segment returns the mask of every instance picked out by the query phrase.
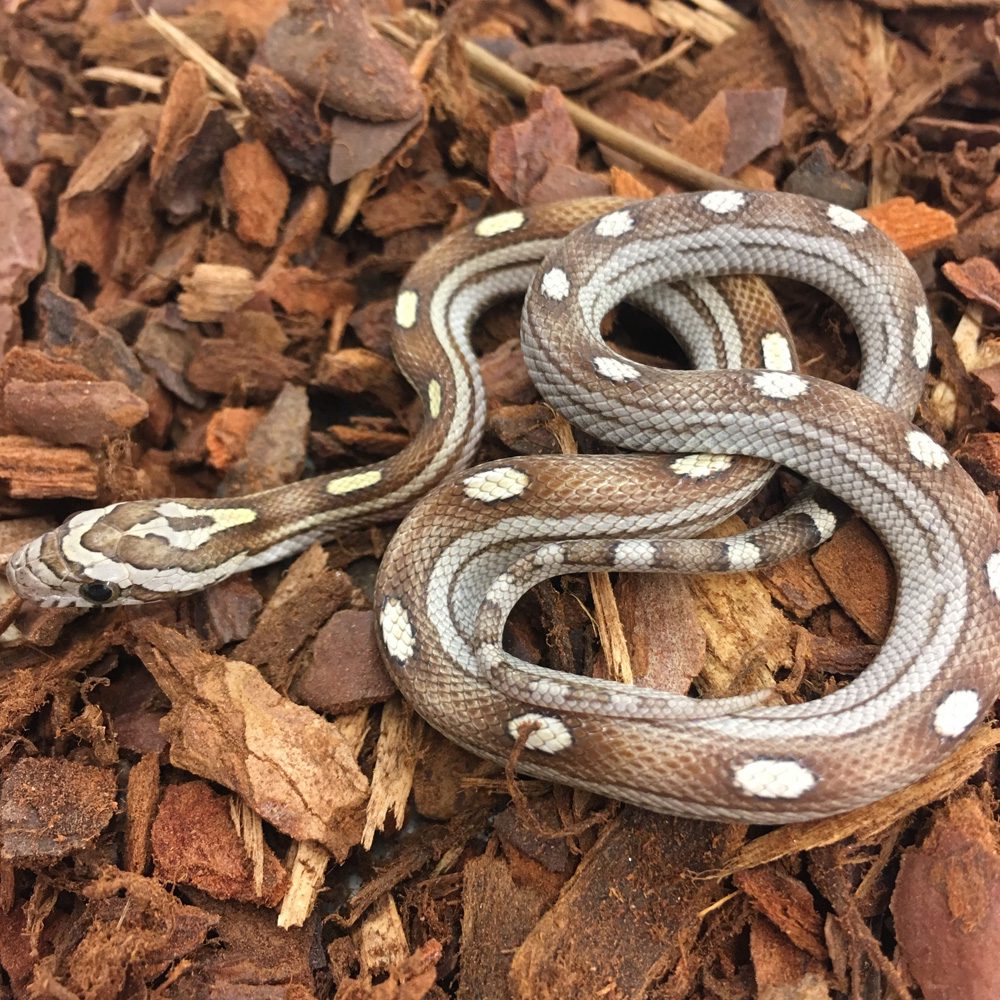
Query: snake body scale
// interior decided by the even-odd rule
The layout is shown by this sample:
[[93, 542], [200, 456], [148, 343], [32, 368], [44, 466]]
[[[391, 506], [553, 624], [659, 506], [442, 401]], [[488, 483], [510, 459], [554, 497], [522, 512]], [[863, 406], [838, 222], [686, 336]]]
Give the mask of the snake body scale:
[[[875, 800], [927, 774], [991, 707], [1000, 686], [993, 650], [1000, 631], [1000, 561], [995, 513], [970, 479], [939, 445], [910, 423], [931, 353], [931, 323], [919, 280], [901, 253], [860, 216], [835, 206], [789, 195], [717, 191], [634, 203], [597, 199], [499, 213], [447, 238], [413, 266], [396, 300], [393, 352], [423, 401], [424, 423], [406, 450], [383, 462], [236, 499], [137, 501], [81, 513], [17, 551], [8, 562], [8, 577], [18, 593], [45, 606], [137, 603], [200, 590], [230, 575], [283, 558], [321, 538], [411, 510], [386, 551], [376, 587], [377, 639], [402, 693], [431, 724], [471, 751], [502, 762], [521, 739], [520, 771], [661, 811], [714, 819], [786, 822], [834, 814]], [[805, 704], [765, 705], [761, 695], [703, 700], [550, 671], [519, 661], [502, 649], [503, 622], [520, 595], [543, 578], [580, 570], [731, 572], [762, 567], [829, 537], [837, 518], [809, 491], [769, 523], [723, 540], [693, 538], [746, 503], [777, 464], [787, 465], [846, 501], [880, 534], [896, 564], [899, 587], [892, 629], [877, 658], [859, 678], [833, 694]], [[528, 288], [521, 328], [525, 359], [544, 398], [587, 432], [639, 455], [518, 456], [468, 470], [483, 434], [486, 401], [468, 333], [487, 304]], [[724, 277], [748, 272], [790, 277], [815, 285], [841, 303], [859, 333], [864, 361], [857, 391], [803, 375], [775, 301], [756, 279]], [[612, 352], [599, 335], [602, 316], [626, 298], [672, 327], [699, 371], [663, 371]]]

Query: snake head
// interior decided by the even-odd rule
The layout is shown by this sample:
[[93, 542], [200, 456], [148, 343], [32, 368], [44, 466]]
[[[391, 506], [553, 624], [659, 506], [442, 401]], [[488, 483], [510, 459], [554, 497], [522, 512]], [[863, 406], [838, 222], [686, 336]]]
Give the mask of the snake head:
[[[11, 554], [7, 566], [7, 578], [14, 591], [23, 598], [44, 607], [90, 607], [130, 602], [126, 593], [124, 601], [118, 577], [96, 557], [96, 552], [88, 549], [75, 553], [82, 539], [93, 527], [98, 517], [113, 509], [109, 507], [74, 515], [57, 528], [33, 539]], [[86, 555], [82, 561], [78, 555]]]
[[[206, 588], [246, 566], [248, 551], [239, 535], [257, 517], [252, 510], [231, 505], [213, 505], [212, 501], [153, 500], [122, 503], [74, 514], [57, 528], [30, 541], [13, 553], [7, 564], [7, 577], [16, 594], [42, 607], [99, 607], [146, 603], [185, 595]], [[225, 546], [219, 545], [219, 534], [230, 535]]]

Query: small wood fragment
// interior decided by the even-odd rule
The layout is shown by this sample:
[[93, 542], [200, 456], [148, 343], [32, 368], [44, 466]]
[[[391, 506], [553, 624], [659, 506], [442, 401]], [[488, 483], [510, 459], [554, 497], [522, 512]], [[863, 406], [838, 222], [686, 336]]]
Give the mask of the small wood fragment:
[[909, 197], [897, 197], [881, 204], [860, 209], [858, 213], [887, 234], [906, 255], [912, 258], [928, 251], [938, 249], [949, 244], [957, 232], [955, 219], [946, 212], [933, 208], [925, 203], [918, 203]]
[[71, 497], [95, 499], [98, 492], [98, 472], [96, 464], [88, 451], [81, 448], [60, 447], [47, 444], [34, 438], [9, 434], [0, 436], [0, 480], [7, 483], [10, 496], [20, 498], [48, 498]]

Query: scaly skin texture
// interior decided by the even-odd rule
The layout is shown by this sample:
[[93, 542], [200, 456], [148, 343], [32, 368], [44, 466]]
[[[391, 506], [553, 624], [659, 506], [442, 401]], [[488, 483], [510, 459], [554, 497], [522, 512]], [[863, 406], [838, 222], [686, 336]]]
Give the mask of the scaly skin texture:
[[644, 282], [745, 268], [752, 253], [759, 269], [808, 280], [833, 295], [862, 324], [866, 354], [892, 362], [889, 372], [868, 371], [861, 384], [884, 403], [909, 406], [929, 355], [929, 322], [921, 288], [904, 257], [859, 218], [809, 201], [779, 215], [773, 196], [719, 192], [633, 207], [575, 232], [543, 262], [528, 293], [522, 329], [526, 360], [545, 398], [589, 432], [628, 449], [756, 456], [789, 465], [850, 503], [882, 536], [898, 570], [899, 592], [892, 630], [878, 657], [859, 679], [831, 696], [807, 704], [763, 707], [750, 698], [703, 702], [538, 670], [502, 652], [502, 619], [521, 593], [546, 575], [588, 569], [754, 568], [787, 554], [797, 526], [817, 540], [832, 530], [833, 517], [817, 504], [733, 541], [672, 541], [717, 520], [723, 501], [712, 486], [725, 469], [692, 479], [690, 466], [652, 457], [520, 457], [454, 479], [417, 505], [385, 555], [377, 586], [383, 650], [405, 695], [433, 725], [474, 752], [506, 760], [519, 733], [528, 733], [520, 770], [662, 811], [715, 819], [784, 822], [830, 815], [876, 800], [924, 775], [945, 757], [995, 701], [999, 683], [993, 650], [1000, 627], [1000, 561], [994, 512], [962, 469], [905, 417], [848, 389], [788, 372], [663, 372], [620, 359], [601, 341], [598, 324], [605, 311]]
[[[947, 453], [909, 423], [931, 352], [930, 319], [916, 274], [898, 251], [854, 213], [794, 196], [712, 192], [629, 205], [611, 198], [500, 213], [448, 239], [414, 266], [396, 299], [394, 352], [424, 404], [424, 424], [409, 448], [385, 462], [230, 501], [147, 501], [83, 513], [15, 554], [7, 571], [16, 590], [43, 603], [88, 605], [148, 601], [200, 589], [232, 573], [277, 560], [320, 538], [400, 513], [441, 482], [410, 514], [386, 554], [377, 586], [378, 637], [401, 690], [433, 725], [478, 754], [506, 760], [520, 734], [526, 741], [521, 770], [665, 811], [723, 819], [780, 822], [832, 814], [873, 800], [927, 773], [988, 710], [999, 687], [989, 650], [998, 633], [1000, 567], [993, 510]], [[691, 537], [737, 510], [771, 474], [775, 462], [789, 465], [850, 503], [880, 532], [897, 565], [900, 586], [893, 629], [876, 662], [856, 681], [832, 696], [804, 705], [765, 707], [758, 696], [704, 702], [545, 671], [513, 659], [501, 649], [503, 621], [519, 594], [547, 575], [584, 569], [720, 571], [760, 567], [829, 536], [837, 519], [809, 493], [775, 521], [734, 538], [708, 541]], [[467, 334], [484, 306], [531, 283], [522, 333], [526, 360], [545, 399], [591, 433], [644, 456], [519, 457], [468, 471], [482, 435], [486, 402]], [[701, 280], [743, 271], [782, 275], [810, 282], [840, 301], [858, 330], [865, 360], [858, 393], [797, 374], [790, 341], [770, 294], [750, 279]], [[614, 354], [599, 337], [601, 316], [626, 296], [673, 326], [697, 368], [745, 370], [670, 372], [647, 368]]]

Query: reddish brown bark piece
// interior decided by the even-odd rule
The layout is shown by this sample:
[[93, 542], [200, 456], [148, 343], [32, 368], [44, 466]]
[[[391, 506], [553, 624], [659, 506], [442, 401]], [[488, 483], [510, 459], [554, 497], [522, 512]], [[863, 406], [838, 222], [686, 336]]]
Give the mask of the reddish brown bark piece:
[[318, 0], [292, 0], [287, 15], [274, 23], [257, 52], [267, 66], [284, 76], [293, 86], [336, 110], [370, 121], [394, 121], [411, 117], [420, 109], [422, 97], [405, 61], [391, 44], [380, 36], [368, 22], [363, 5], [355, 0], [337, 0], [328, 4]]
[[264, 603], [258, 591], [247, 574], [231, 578], [205, 592], [204, 597], [210, 631], [215, 640], [215, 645], [220, 646], [244, 640], [250, 635]]
[[29, 193], [10, 184], [0, 165], [0, 218], [4, 219], [0, 230], [0, 302], [6, 302], [16, 306], [24, 300], [30, 283], [40, 272], [45, 263], [45, 239], [36, 202]]
[[720, 92], [781, 88], [794, 97], [788, 104], [798, 106], [802, 101], [799, 76], [785, 46], [777, 33], [764, 21], [745, 26], [727, 40], [703, 53], [697, 61], [697, 72], [693, 74], [680, 74], [678, 79], [668, 87], [664, 99], [666, 104], [688, 120], [694, 120]]
[[137, 651], [173, 705], [161, 724], [171, 740], [171, 763], [236, 791], [264, 819], [296, 840], [316, 840], [341, 861], [360, 840], [369, 785], [358, 767], [352, 751], [336, 728], [308, 709], [293, 704], [268, 685], [254, 666], [204, 653], [192, 640], [148, 621], [135, 628], [140, 639]]
[[63, 758], [24, 758], [6, 770], [0, 794], [0, 857], [8, 861], [16, 861], [19, 866], [46, 865], [93, 844], [113, 816], [116, 802], [116, 783], [113, 771], [70, 761]]
[[0, 480], [6, 483], [10, 496], [22, 498], [45, 498], [74, 497], [93, 499], [97, 494], [98, 477], [96, 464], [88, 452], [80, 448], [65, 448], [49, 445], [28, 436], [0, 435]]
[[641, 61], [635, 49], [622, 39], [611, 38], [600, 41], [569, 44], [554, 43], [540, 45], [518, 51], [512, 55], [510, 62], [513, 67], [532, 77], [540, 84], [555, 86], [566, 92], [582, 89], [609, 77], [637, 68]]
[[32, 936], [28, 931], [25, 913], [27, 905], [20, 905], [8, 912], [0, 908], [0, 967], [7, 974], [14, 997], [25, 996], [27, 986], [37, 965], [37, 955], [34, 950]]
[[160, 774], [158, 754], [147, 753], [129, 770], [125, 810], [125, 828], [123, 865], [126, 870], [141, 875], [146, 871], [151, 855], [151, 830], [160, 793]]
[[620, 579], [616, 587], [619, 614], [624, 632], [628, 639], [632, 670], [638, 685], [681, 694], [687, 693], [693, 680], [704, 667], [706, 652], [706, 636], [698, 621], [696, 605], [686, 581], [667, 574], [655, 576], [640, 574], [630, 574]]
[[517, 1000], [554, 1000], [572, 996], [642, 998], [656, 981], [672, 970], [693, 942], [702, 922], [701, 912], [723, 893], [715, 882], [690, 879], [690, 873], [718, 867], [741, 840], [739, 829], [655, 815], [626, 807], [603, 831], [554, 905], [539, 922], [515, 954], [510, 975], [510, 994]]
[[782, 931], [795, 946], [818, 959], [824, 959], [827, 953], [822, 932], [822, 920], [817, 910], [811, 893], [803, 883], [772, 865], [737, 873], [734, 877], [735, 884], [749, 896], [754, 906]]
[[248, 141], [233, 147], [224, 153], [221, 177], [225, 197], [237, 216], [236, 231], [241, 240], [272, 248], [277, 243], [279, 226], [287, 209], [290, 193], [288, 181], [268, 149], [260, 141]]
[[[477, 183], [459, 181], [442, 186], [437, 178], [415, 180], [404, 184], [380, 197], [370, 199], [361, 211], [366, 228], [375, 235], [384, 238], [423, 226], [446, 225], [454, 218], [461, 215], [467, 202], [487, 195], [485, 189]], [[376, 308], [380, 303], [368, 303], [363, 309]], [[357, 312], [352, 318], [352, 325], [357, 331]]]
[[222, 407], [214, 413], [205, 430], [205, 441], [208, 452], [207, 458], [212, 467], [224, 472], [238, 459], [245, 455], [247, 443], [251, 433], [261, 420], [264, 412], [259, 408]]
[[282, 928], [278, 926], [273, 912], [257, 907], [207, 900], [205, 904], [219, 915], [218, 946], [200, 956], [199, 971], [211, 985], [212, 995], [220, 1000], [314, 1000], [315, 947], [322, 931], [313, 918], [301, 927]]
[[867, 145], [888, 134], [914, 112], [936, 100], [946, 82], [958, 82], [976, 71], [978, 60], [962, 46], [949, 46], [946, 38], [929, 54], [900, 36], [890, 37], [881, 20], [873, 20], [863, 5], [849, 0], [814, 0], [806, 6], [793, 0], [765, 0], [762, 8], [791, 51], [813, 108], [824, 118], [836, 123], [837, 132], [847, 143], [857, 143], [857, 161], [867, 159]]
[[578, 858], [570, 849], [566, 840], [549, 835], [550, 831], [559, 829], [560, 820], [559, 812], [553, 797], [549, 796], [532, 803], [530, 817], [512, 804], [494, 818], [493, 825], [516, 880], [533, 882], [550, 893], [553, 900], [577, 866]]
[[922, 253], [945, 246], [955, 237], [957, 231], [955, 220], [951, 215], [908, 197], [897, 197], [875, 206], [860, 209], [859, 214], [887, 234], [908, 257], [915, 257]]
[[771, 592], [772, 596], [783, 608], [796, 616], [800, 621], [804, 621], [820, 607], [830, 602], [831, 596], [813, 566], [807, 553], [803, 553], [761, 572], [760, 577]]
[[434, 730], [426, 728], [413, 776], [412, 787], [415, 808], [421, 815], [430, 819], [448, 820], [477, 807], [485, 807], [489, 796], [486, 790], [473, 787], [474, 780], [495, 773], [497, 766], [471, 754], [445, 738]]
[[[227, 801], [204, 782], [192, 781], [168, 787], [164, 792], [152, 829], [152, 846], [156, 877], [165, 883], [191, 884], [218, 899], [231, 899], [272, 907], [277, 906], [287, 888], [288, 876], [278, 859], [266, 844], [260, 844], [261, 856], [257, 861], [248, 854], [247, 845], [237, 832]], [[259, 889], [255, 886], [254, 863], [260, 866], [262, 883]]]
[[[113, 675], [109, 685], [95, 690], [94, 701], [108, 717], [121, 747], [153, 759], [159, 759], [169, 744], [160, 729], [160, 723], [166, 711], [166, 702], [149, 673], [141, 668]], [[152, 820], [152, 810], [148, 819]]]
[[253, 116], [255, 128], [280, 164], [288, 173], [314, 183], [323, 179], [331, 152], [329, 125], [314, 113], [314, 100], [292, 87], [285, 78], [260, 64], [251, 67], [240, 85], [240, 94]]
[[150, 261], [148, 271], [138, 282], [130, 294], [136, 301], [154, 303], [161, 302], [170, 289], [178, 283], [183, 275], [190, 273], [197, 264], [204, 238], [205, 226], [201, 221], [195, 221], [179, 229], [168, 232], [154, 257]]
[[[142, 18], [118, 21], [105, 16], [97, 15], [99, 19], [96, 29], [89, 33], [83, 42], [82, 55], [89, 64], [108, 65], [148, 72], [165, 72], [170, 56], [177, 53], [166, 39]], [[168, 18], [169, 22], [181, 33], [217, 58], [221, 58], [226, 45], [226, 20], [215, 10], [194, 15]]]
[[955, 457], [970, 474], [985, 492], [994, 492], [1000, 490], [1000, 433], [982, 433], [970, 436], [955, 452]]
[[971, 257], [991, 254], [1000, 249], [1000, 209], [980, 215], [965, 225], [953, 242], [953, 249], [956, 257], [963, 261]]
[[297, 699], [320, 711], [339, 714], [386, 701], [395, 694], [397, 690], [386, 670], [375, 643], [372, 611], [346, 609], [335, 613], [317, 634], [312, 649], [312, 659], [297, 677], [292, 692]]
[[671, 151], [702, 167], [727, 176], [734, 174], [763, 152], [779, 143], [784, 119], [785, 89], [777, 88], [765, 90], [723, 91], [716, 95], [694, 122], [679, 131], [670, 146]]
[[174, 74], [163, 109], [150, 167], [153, 191], [158, 204], [174, 222], [186, 219], [198, 211], [210, 185], [216, 177], [219, 160], [225, 151], [236, 143], [237, 136], [220, 106], [210, 98], [208, 85], [202, 70], [195, 63], [185, 62]]
[[33, 103], [22, 99], [5, 85], [0, 84], [0, 121], [3, 125], [0, 129], [0, 163], [20, 181], [25, 173], [37, 162], [39, 155], [38, 140], [39, 116]]
[[321, 321], [333, 318], [339, 311], [352, 309], [356, 300], [354, 285], [348, 281], [333, 277], [321, 270], [303, 266], [288, 266], [282, 262], [278, 262], [261, 277], [259, 289], [286, 313], [293, 314], [305, 313], [310, 317]]
[[525, 119], [496, 131], [491, 138], [489, 158], [489, 177], [509, 199], [518, 204], [531, 204], [532, 192], [553, 166], [558, 164], [575, 165], [579, 139], [578, 133], [569, 116], [561, 93], [556, 88], [546, 88], [539, 97], [530, 100], [532, 110]]
[[82, 195], [70, 200], [60, 200], [58, 210], [56, 229], [52, 237], [52, 244], [64, 255], [68, 269], [72, 269], [81, 264], [88, 266], [97, 276], [103, 286], [108, 284], [114, 267], [115, 249], [118, 240], [119, 206], [112, 194], [98, 193], [93, 195]]
[[306, 462], [306, 442], [309, 424], [309, 406], [305, 388], [287, 383], [269, 409], [248, 435], [244, 455], [229, 466], [221, 491], [227, 495], [242, 495], [293, 482], [300, 478]]
[[75, 170], [62, 197], [68, 199], [83, 195], [117, 190], [149, 156], [160, 117], [160, 108], [156, 105], [138, 104], [119, 109], [103, 132], [95, 145]]
[[353, 589], [349, 576], [341, 571], [330, 569], [325, 551], [317, 543], [298, 556], [284, 575], [259, 618], [250, 637], [236, 648], [235, 655], [266, 670], [269, 680], [277, 686], [284, 687], [288, 684], [293, 659], [330, 616], [349, 602]]
[[513, 951], [521, 944], [543, 912], [546, 899], [544, 894], [530, 884], [520, 885], [514, 882], [508, 865], [502, 858], [485, 856], [471, 860], [463, 869], [461, 946], [463, 957], [461, 981], [457, 996], [458, 1000], [482, 1000], [487, 997], [502, 997], [508, 995], [507, 980]]
[[993, 309], [1000, 311], [1000, 270], [993, 261], [983, 257], [971, 257], [960, 264], [950, 261], [942, 264], [942, 272], [966, 298], [983, 303]]
[[372, 986], [366, 981], [343, 980], [337, 992], [337, 1000], [422, 1000], [436, 990], [435, 981], [437, 977], [436, 966], [441, 959], [442, 947], [438, 941], [431, 939], [404, 960], [390, 968], [388, 978], [377, 986]]
[[363, 170], [374, 167], [386, 159], [423, 120], [423, 112], [419, 111], [399, 121], [375, 122], [343, 115], [336, 115], [331, 124], [331, 141], [327, 171], [327, 178], [331, 184], [339, 184]]
[[[110, 998], [126, 995], [126, 984], [144, 983], [148, 988], [167, 968], [184, 967], [183, 959], [202, 945], [209, 931], [216, 926], [219, 918], [201, 908], [183, 904], [155, 880], [119, 872], [107, 865], [79, 891], [83, 902], [65, 921], [56, 921], [52, 943], [45, 941], [47, 957], [35, 966], [32, 994], [44, 996]], [[70, 949], [61, 946], [69, 939], [74, 943]]]
[[118, 331], [104, 324], [88, 312], [80, 301], [62, 293], [52, 285], [46, 284], [40, 289], [37, 301], [44, 334], [42, 341], [43, 347], [89, 370], [99, 379], [122, 382], [135, 393], [142, 395], [150, 377], [143, 371], [134, 354]]
[[112, 266], [112, 276], [114, 280], [128, 287], [136, 285], [144, 278], [150, 262], [157, 253], [162, 236], [159, 220], [155, 213], [151, 195], [151, 182], [145, 172], [131, 175], [127, 184], [123, 200], [120, 225], [119, 242]]
[[235, 391], [241, 391], [254, 400], [272, 399], [289, 380], [303, 378], [306, 369], [302, 362], [283, 356], [275, 351], [237, 342], [227, 339], [201, 341], [187, 368], [186, 375], [191, 384], [202, 391], [222, 395]]
[[938, 812], [928, 836], [921, 846], [909, 850], [903, 858], [891, 906], [901, 958], [927, 1000], [949, 1000], [958, 996], [966, 1000], [994, 1000], [997, 991], [996, 958], [1000, 943], [1000, 910], [994, 904], [1000, 890], [1000, 854], [992, 808], [970, 795], [955, 801]]
[[324, 355], [321, 359], [315, 377], [316, 384], [341, 394], [371, 393], [390, 409], [397, 412], [402, 410], [411, 397], [411, 391], [399, 373], [394, 363], [381, 356], [362, 348], [343, 348], [335, 353]]
[[778, 999], [784, 997], [788, 1000], [829, 1000], [830, 996], [825, 968], [825, 952], [821, 960], [803, 952], [766, 919], [754, 918], [750, 927], [750, 948], [758, 997]]
[[883, 642], [890, 624], [895, 592], [895, 578], [891, 562], [873, 532], [860, 520], [855, 518], [836, 531], [831, 539], [812, 554], [812, 562], [827, 588], [841, 606], [869, 638], [877, 642]]
[[51, 381], [36, 383], [13, 379], [3, 389], [3, 404], [8, 416], [20, 430], [42, 440], [61, 445], [78, 445], [96, 449], [103, 440], [123, 436], [149, 415], [148, 404], [118, 382]]

